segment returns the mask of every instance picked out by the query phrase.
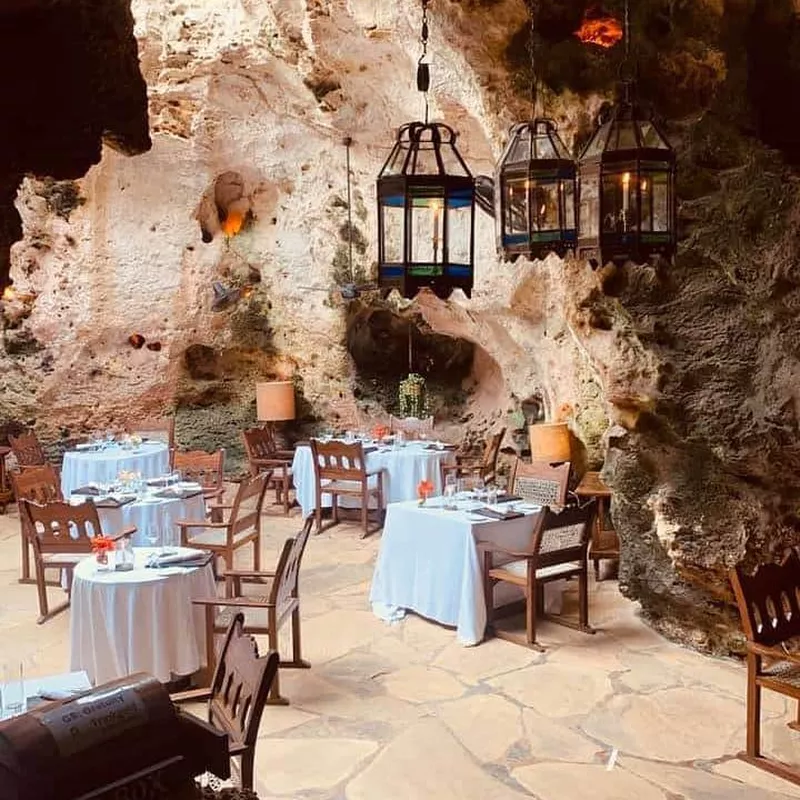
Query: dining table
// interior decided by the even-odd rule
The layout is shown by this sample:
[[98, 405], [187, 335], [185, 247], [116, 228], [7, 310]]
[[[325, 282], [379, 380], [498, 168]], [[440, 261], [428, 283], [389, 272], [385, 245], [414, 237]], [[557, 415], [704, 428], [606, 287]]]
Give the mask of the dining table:
[[[382, 471], [384, 504], [411, 500], [417, 497], [417, 487], [422, 480], [429, 480], [433, 485], [433, 493], [442, 493], [441, 465], [456, 463], [455, 448], [442, 442], [428, 441], [410, 441], [392, 444], [369, 441], [363, 442], [365, 467], [367, 472]], [[316, 482], [314, 466], [310, 445], [302, 442], [296, 447], [292, 465], [292, 471], [297, 500], [304, 518], [314, 513], [316, 506]], [[342, 496], [338, 502], [341, 507], [359, 507], [360, 499]], [[322, 507], [331, 507], [331, 496], [325, 494], [323, 482]]]
[[[530, 547], [535, 515], [541, 507], [519, 502], [498, 504], [489, 507], [489, 513], [497, 516], [508, 515], [508, 520], [484, 516], [486, 503], [465, 495], [454, 499], [430, 498], [422, 505], [417, 501], [394, 503], [388, 506], [377, 560], [370, 590], [370, 601], [373, 612], [386, 622], [398, 622], [409, 611], [455, 629], [459, 643], [469, 646], [480, 643], [484, 636], [487, 619], [479, 541], [488, 541], [516, 551]], [[554, 581], [545, 585], [545, 611], [559, 614], [565, 581]], [[495, 586], [492, 602], [497, 607], [523, 598], [522, 590], [510, 584], [500, 583]]]
[[61, 471], [61, 486], [63, 497], [68, 497], [77, 489], [83, 486], [108, 484], [116, 482], [122, 472], [137, 473], [143, 479], [157, 478], [169, 472], [170, 462], [168, 445], [162, 441], [149, 440], [135, 446], [119, 443], [86, 444], [64, 453]]
[[[153, 544], [164, 546], [178, 546], [181, 540], [178, 521], [196, 519], [200, 523], [205, 522], [206, 508], [202, 488], [197, 484], [195, 489], [184, 490], [176, 487], [171, 494], [169, 489], [162, 490], [157, 494], [134, 495], [114, 494], [103, 497], [93, 497], [102, 529], [107, 534], [130, 527], [138, 529], [131, 537], [131, 543], [135, 546], [145, 546], [154, 538]], [[70, 503], [76, 505], [91, 499], [85, 494], [73, 494], [70, 498]]]
[[[205, 560], [204, 551], [188, 548], [171, 548], [165, 565], [163, 550], [156, 548], [134, 548], [134, 569], [127, 571], [101, 567], [94, 556], [81, 560], [75, 567], [71, 595], [70, 631], [70, 670], [85, 670], [94, 686], [139, 671], [150, 673], [163, 682], [194, 673], [204, 665], [206, 652], [203, 609], [192, 605], [191, 599], [216, 597], [216, 585], [211, 561], [198, 565], [187, 565], [186, 559]], [[150, 566], [154, 556], [161, 556], [160, 566]]]

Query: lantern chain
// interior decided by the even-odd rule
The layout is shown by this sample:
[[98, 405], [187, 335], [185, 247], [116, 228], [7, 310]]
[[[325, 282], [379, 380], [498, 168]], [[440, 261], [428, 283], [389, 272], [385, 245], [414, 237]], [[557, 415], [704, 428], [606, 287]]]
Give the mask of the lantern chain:
[[537, 83], [535, 53], [535, 21], [537, 9], [536, 0], [529, 0], [528, 4], [530, 13], [530, 29], [529, 34], [528, 49], [530, 72], [530, 88], [529, 86], [532, 120], [536, 120], [537, 104]]
[[429, 113], [428, 92], [430, 84], [430, 75], [429, 64], [424, 60], [427, 56], [427, 50], [429, 33], [428, 18], [428, 10], [429, 0], [421, 0], [422, 4], [422, 20], [421, 35], [422, 53], [418, 61], [417, 74], [417, 89], [424, 94], [425, 112], [424, 122], [427, 126], [429, 119]]
[[353, 232], [352, 213], [351, 190], [351, 166], [350, 153], [352, 142], [352, 138], [348, 135], [343, 142], [346, 148], [346, 159], [347, 179], [346, 183], [347, 191], [348, 234], [348, 257], [350, 276], [351, 281], [355, 284], [355, 278], [353, 264]]

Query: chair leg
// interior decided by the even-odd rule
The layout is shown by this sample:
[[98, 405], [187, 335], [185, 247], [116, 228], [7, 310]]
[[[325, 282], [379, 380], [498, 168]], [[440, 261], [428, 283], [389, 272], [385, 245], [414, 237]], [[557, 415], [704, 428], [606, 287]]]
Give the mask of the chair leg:
[[599, 561], [600, 560], [596, 558], [594, 559], [593, 559], [595, 578], [596, 582], [600, 581]]
[[322, 501], [321, 496], [318, 492], [317, 501], [315, 511], [315, 516], [316, 534], [320, 533], [322, 529]]
[[284, 474], [283, 483], [283, 497], [284, 515], [288, 515], [290, 507], [289, 500], [289, 481], [288, 474]]
[[45, 575], [45, 571], [43, 563], [37, 558], [35, 567], [40, 616], [38, 621], [39, 625], [49, 617], [48, 602]]
[[293, 652], [292, 657], [292, 661], [281, 661], [279, 666], [290, 668], [301, 668], [305, 669], [311, 667], [310, 663], [302, 658], [301, 647], [301, 634], [300, 611], [299, 606], [292, 611], [292, 646]]
[[529, 581], [528, 588], [526, 595], [526, 640], [529, 646], [537, 647], [536, 636], [536, 623], [538, 592], [538, 587], [535, 581]]
[[25, 532], [21, 531], [21, 577], [20, 582], [24, 583], [28, 583], [31, 581], [30, 560], [30, 547], [28, 538]]
[[254, 551], [253, 556], [254, 570], [257, 572], [261, 570], [261, 563], [260, 540], [260, 531], [258, 531], [256, 536], [253, 542], [253, 549]]
[[369, 501], [370, 495], [367, 490], [366, 483], [362, 491], [361, 503], [362, 507], [361, 516], [361, 522], [364, 533], [363, 531], [361, 538], [365, 538], [369, 533]]
[[760, 669], [760, 656], [748, 652], [747, 659], [747, 671], [748, 675], [747, 692], [747, 741], [746, 752], [749, 758], [757, 758], [761, 757], [760, 746], [761, 720], [761, 688], [756, 682], [756, 677]]
[[[268, 705], [289, 705], [289, 701], [280, 695], [280, 667], [275, 673], [266, 701]], [[269, 649], [279, 653], [278, 631], [274, 626], [274, 624], [271, 620], [268, 632], [268, 645]]]
[[240, 774], [241, 788], [244, 790], [253, 790], [254, 765], [255, 747], [251, 746], [241, 754], [240, 768], [241, 776]]
[[589, 624], [588, 599], [588, 573], [585, 567], [579, 576], [579, 625], [581, 630], [594, 633], [594, 631]]

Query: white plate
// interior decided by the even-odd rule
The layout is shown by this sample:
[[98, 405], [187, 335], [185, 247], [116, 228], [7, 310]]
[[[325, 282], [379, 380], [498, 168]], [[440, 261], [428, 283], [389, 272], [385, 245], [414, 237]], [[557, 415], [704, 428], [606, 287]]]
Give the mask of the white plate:
[[200, 489], [202, 484], [195, 482], [188, 481], [184, 481], [176, 483], [176, 488], [187, 490]]
[[141, 498], [139, 502], [144, 503], [151, 503], [153, 504], [162, 502], [165, 498], [154, 497], [150, 496], [146, 496]]

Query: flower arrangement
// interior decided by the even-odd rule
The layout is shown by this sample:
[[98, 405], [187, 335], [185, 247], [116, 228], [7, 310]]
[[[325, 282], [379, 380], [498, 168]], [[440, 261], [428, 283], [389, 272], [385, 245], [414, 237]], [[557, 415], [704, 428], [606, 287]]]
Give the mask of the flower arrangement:
[[372, 435], [375, 439], [379, 441], [383, 439], [390, 434], [390, 430], [387, 426], [382, 424], [379, 424], [374, 427], [372, 431]]
[[423, 479], [417, 486], [417, 495], [419, 499], [419, 505], [424, 505], [428, 497], [433, 494], [435, 488], [433, 483], [427, 479]]
[[115, 541], [110, 537], [102, 535], [96, 535], [91, 540], [91, 547], [92, 551], [95, 555], [98, 564], [104, 565], [108, 563], [108, 553], [114, 550], [116, 546]]
[[143, 443], [143, 439], [141, 435], [137, 434], [131, 434], [129, 442], [134, 446], [138, 446]]
[[425, 387], [425, 378], [419, 374], [411, 372], [404, 380], [400, 382], [398, 390], [398, 407], [400, 416], [420, 418], [424, 416], [426, 406]]

